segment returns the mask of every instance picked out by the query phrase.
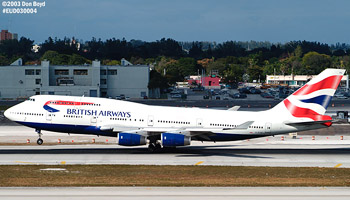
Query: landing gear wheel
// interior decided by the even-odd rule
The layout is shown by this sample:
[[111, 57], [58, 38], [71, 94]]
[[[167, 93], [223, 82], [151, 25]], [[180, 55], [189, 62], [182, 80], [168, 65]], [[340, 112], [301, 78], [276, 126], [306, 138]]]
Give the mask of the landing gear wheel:
[[162, 149], [162, 147], [158, 142], [156, 145], [155, 143], [155, 148], [158, 149]]
[[152, 153], [155, 152], [156, 148], [154, 143], [150, 143], [148, 147], [148, 151]]
[[160, 144], [158, 143], [154, 144], [156, 143], [150, 143], [148, 147], [149, 152], [153, 153], [156, 152], [160, 151], [162, 148]]
[[43, 141], [40, 137], [37, 141], [38, 146], [39, 145], [42, 145], [43, 143]]
[[42, 135], [41, 130], [37, 129], [34, 131], [36, 131], [39, 137], [37, 141], [38, 146], [39, 145], [42, 145], [43, 144], [43, 140], [41, 138]]

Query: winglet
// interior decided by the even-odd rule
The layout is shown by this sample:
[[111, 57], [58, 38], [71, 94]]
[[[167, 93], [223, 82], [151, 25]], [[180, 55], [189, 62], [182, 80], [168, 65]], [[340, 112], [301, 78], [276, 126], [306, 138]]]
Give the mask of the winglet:
[[236, 129], [248, 129], [250, 125], [254, 123], [254, 121], [248, 121], [244, 123], [237, 126]]
[[248, 121], [246, 122], [241, 124], [234, 128], [225, 128], [222, 130], [226, 130], [241, 129], [248, 129], [250, 125], [254, 123], [254, 121]]
[[236, 111], [241, 107], [239, 106], [235, 106], [233, 107], [228, 109], [228, 111]]

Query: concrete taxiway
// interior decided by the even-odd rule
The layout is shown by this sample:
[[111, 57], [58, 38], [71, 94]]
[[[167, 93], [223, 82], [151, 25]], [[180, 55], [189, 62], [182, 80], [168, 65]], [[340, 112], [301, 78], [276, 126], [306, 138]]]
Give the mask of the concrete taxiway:
[[150, 199], [154, 200], [163, 199], [189, 199], [187, 200], [198, 199], [206, 200], [213, 199], [244, 199], [249, 200], [254, 199], [263, 200], [267, 199], [271, 200], [278, 199], [286, 199], [290, 200], [299, 199], [311, 200], [312, 199], [323, 200], [330, 199], [337, 200], [350, 199], [350, 189], [343, 187], [308, 187], [304, 188], [300, 187], [254, 187], [250, 188], [242, 187], [106, 187], [78, 187], [68, 188], [64, 187], [58, 188], [28, 188], [0, 188], [0, 199], [16, 200], [19, 199], [33, 199], [37, 200], [46, 199], [54, 200], [63, 199], [98, 199], [102, 200], [107, 199], [124, 199], [128, 200], [139, 199]]
[[[142, 165], [212, 165], [235, 166], [271, 166], [294, 167], [338, 167], [350, 168], [350, 135], [343, 136], [343, 141], [339, 135], [325, 136], [316, 136], [314, 140], [308, 135], [299, 136], [295, 139], [285, 135], [282, 141], [281, 136], [260, 138], [256, 139], [239, 141], [215, 143], [211, 142], [203, 142], [193, 141], [191, 146], [179, 147], [175, 149], [170, 149], [157, 153], [148, 153], [147, 146], [131, 147], [124, 147], [116, 144], [116, 138], [81, 135], [70, 135], [59, 133], [43, 132], [45, 144], [41, 146], [34, 144], [37, 137], [32, 129], [21, 126], [0, 126], [0, 144], [3, 143], [8, 145], [0, 145], [0, 165], [32, 164], [119, 164]], [[32, 143], [26, 144], [27, 137], [31, 139]], [[90, 144], [93, 139], [100, 144]], [[57, 138], [60, 138], [62, 143], [58, 145]], [[52, 145], [44, 145], [48, 143]]]

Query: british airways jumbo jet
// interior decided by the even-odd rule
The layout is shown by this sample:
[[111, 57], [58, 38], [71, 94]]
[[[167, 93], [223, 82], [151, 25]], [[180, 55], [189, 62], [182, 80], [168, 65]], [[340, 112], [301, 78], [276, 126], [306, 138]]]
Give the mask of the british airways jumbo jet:
[[131, 102], [100, 98], [44, 95], [32, 96], [26, 101], [12, 107], [5, 111], [5, 116], [9, 119], [23, 125], [34, 128], [39, 135], [38, 144], [42, 144], [41, 130], [45, 130], [66, 133], [87, 134], [118, 137], [118, 145], [133, 146], [149, 144], [149, 150], [154, 151], [164, 147], [172, 147], [190, 145], [191, 140], [204, 141], [231, 141], [275, 135], [329, 127], [332, 123], [332, 118], [324, 114], [346, 70], [340, 69], [327, 69], [280, 103], [270, 110], [257, 112], [239, 111], [235, 109], [221, 110], [151, 106]]

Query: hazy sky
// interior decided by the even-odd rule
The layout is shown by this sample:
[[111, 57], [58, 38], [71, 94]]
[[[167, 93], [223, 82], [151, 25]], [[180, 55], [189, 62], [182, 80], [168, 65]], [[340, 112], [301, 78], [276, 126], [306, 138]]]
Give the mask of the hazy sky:
[[19, 37], [24, 36], [39, 42], [46, 40], [49, 36], [61, 38], [74, 36], [79, 39], [89, 40], [93, 37], [103, 39], [114, 38], [138, 39], [148, 41], [154, 41], [163, 38], [172, 38], [179, 41], [215, 41], [220, 42], [230, 40], [245, 41], [254, 40], [258, 41], [285, 42], [293, 40], [300, 40], [317, 41], [330, 44], [338, 42], [350, 43], [350, 0], [345, 0], [46, 0], [44, 8], [38, 8], [38, 14], [6, 14], [0, 13], [0, 29], [8, 29], [12, 32], [18, 33]]

